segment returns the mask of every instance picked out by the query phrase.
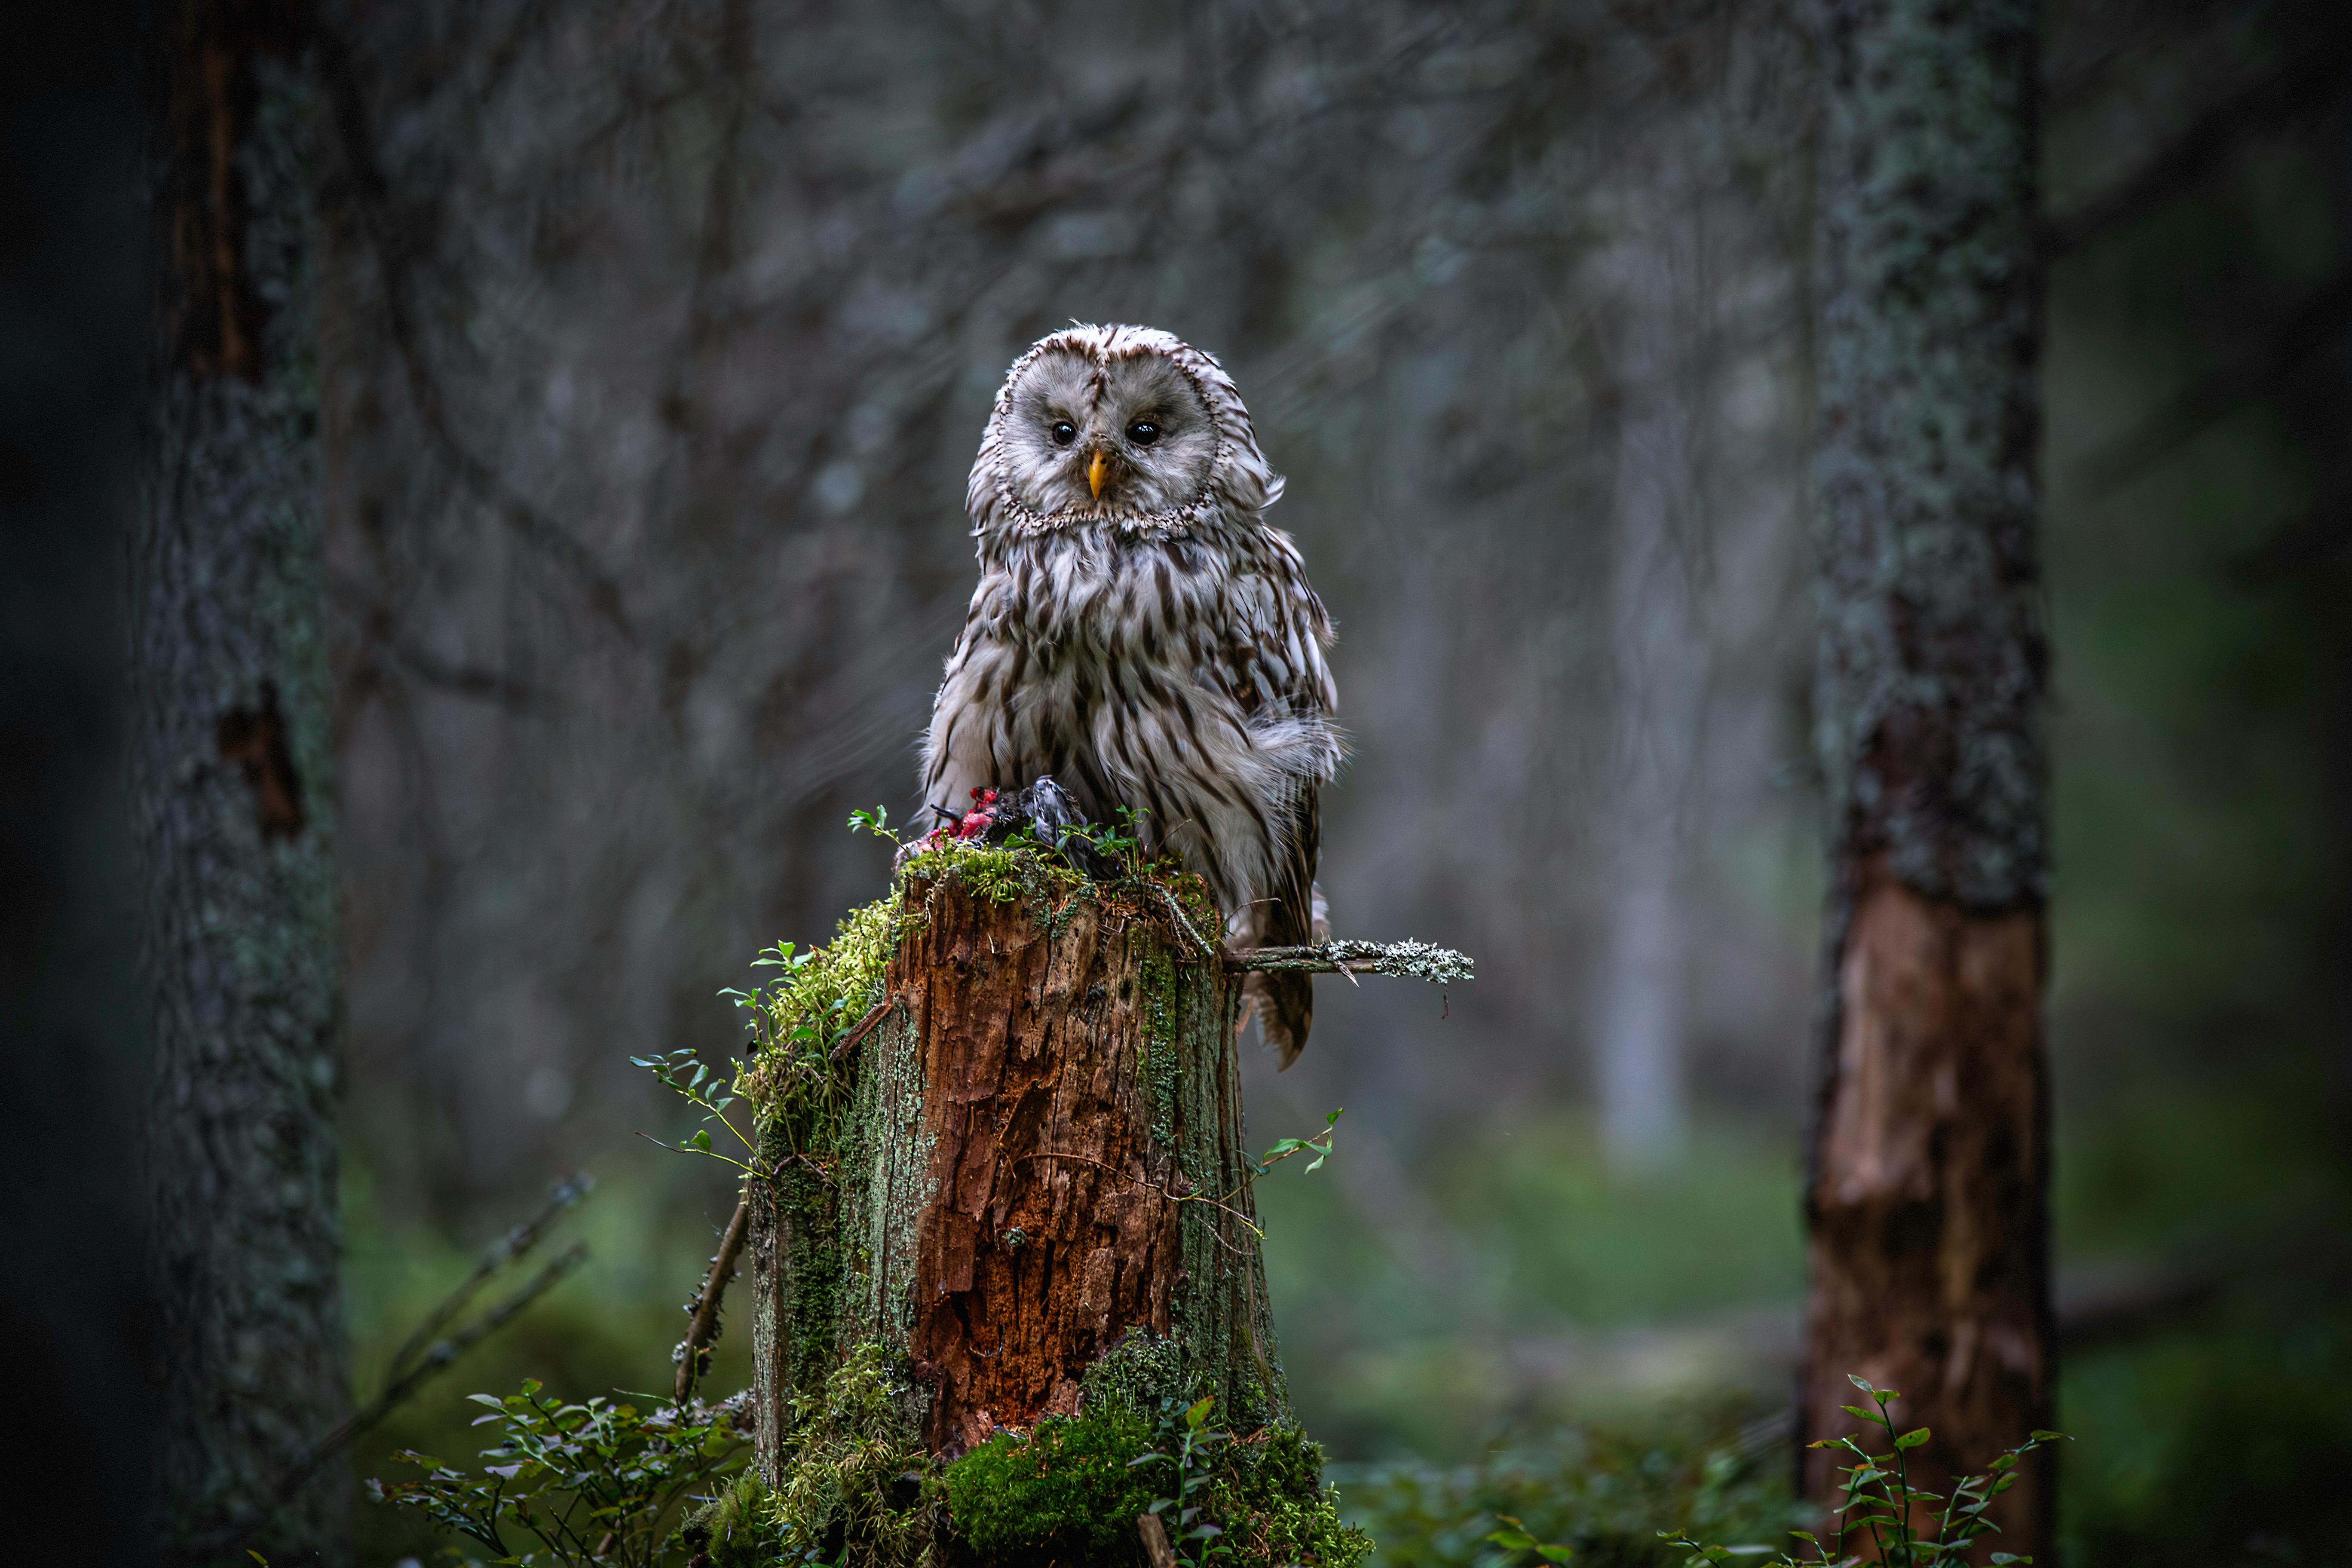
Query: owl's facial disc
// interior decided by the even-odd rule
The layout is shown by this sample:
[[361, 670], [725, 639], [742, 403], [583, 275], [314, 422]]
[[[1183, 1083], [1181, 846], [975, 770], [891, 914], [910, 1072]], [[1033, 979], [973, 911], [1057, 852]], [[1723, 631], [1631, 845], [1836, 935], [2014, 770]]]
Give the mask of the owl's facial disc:
[[1135, 519], [1174, 511], [1192, 502], [1206, 487], [1217, 446], [1213, 422], [1192, 382], [1173, 362], [1155, 354], [1123, 357], [1100, 365], [1074, 353], [1053, 353], [1034, 361], [1015, 387], [1004, 439], [1015, 499], [1040, 514]]

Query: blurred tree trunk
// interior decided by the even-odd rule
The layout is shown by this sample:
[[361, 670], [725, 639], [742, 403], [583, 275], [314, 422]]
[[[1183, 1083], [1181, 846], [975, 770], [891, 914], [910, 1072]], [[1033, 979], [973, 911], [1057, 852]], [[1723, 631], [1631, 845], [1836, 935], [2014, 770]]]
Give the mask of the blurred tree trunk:
[[1692, 296], [1699, 292], [1697, 202], [1675, 156], [1660, 156], [1622, 207], [1628, 236], [1617, 293], [1622, 318], [1612, 368], [1618, 422], [1609, 614], [1615, 742], [1608, 809], [1612, 844], [1606, 952], [1597, 981], [1597, 1078], [1604, 1152], [1614, 1167], [1636, 1171], [1669, 1163], [1685, 1150], [1690, 1127], [1685, 1051], [1688, 923], [1685, 915], [1685, 837], [1704, 725], [1707, 632], [1698, 615], [1694, 536], [1706, 527], [1693, 435], [1702, 391], [1692, 383], [1707, 353]]
[[143, 943], [154, 1052], [148, 1133], [163, 1500], [168, 1561], [195, 1563], [342, 1563], [350, 1555], [347, 1489], [330, 1473], [278, 1508], [276, 1487], [346, 1406], [338, 1207], [339, 961], [328, 679], [321, 625], [316, 352], [312, 294], [312, 96], [305, 71], [303, 12], [272, 0], [187, 0], [151, 15], [152, 164], [159, 336], [149, 391], [142, 492], [130, 559], [131, 789], [145, 892]]
[[[1811, 1281], [1801, 1436], [1808, 1440], [1851, 1432], [1849, 1373], [1902, 1392], [1901, 1422], [1935, 1435], [1915, 1456], [1937, 1479], [1981, 1466], [2046, 1421], [2052, 1366], [2047, 1250], [2048, 1109], [2042, 1007], [2045, 972], [2046, 782], [2039, 715], [2045, 674], [2037, 543], [2041, 276], [2036, 246], [2037, 7], [2024, 0], [1952, 7], [1921, 0], [1826, 0], [1819, 11], [1824, 92], [1817, 238], [1819, 647], [1815, 719], [1829, 807], [1832, 888], [1826, 917], [1822, 1057], [1807, 1184]], [[2048, 1547], [2049, 1476], [2037, 1466], [1996, 1506], [2004, 1551], [2040, 1554]], [[1816, 1499], [1834, 1485], [1831, 1455], [1807, 1454], [1803, 1481]]]
[[762, 1126], [764, 1151], [777, 1175], [752, 1184], [754, 1430], [762, 1473], [778, 1482], [792, 1396], [817, 1392], [840, 1358], [864, 1342], [881, 1342], [923, 1385], [922, 1438], [933, 1453], [961, 1454], [995, 1428], [1076, 1412], [1089, 1370], [1117, 1352], [1108, 1373], [1130, 1395], [1216, 1394], [1216, 1421], [1241, 1432], [1290, 1418], [1253, 1218], [1234, 1038], [1240, 984], [1160, 907], [1130, 908], [1077, 892], [1053, 909], [1033, 896], [1001, 901], [950, 876], [906, 883], [912, 918], [887, 973], [884, 1007], [864, 1034], [845, 1037], [849, 1105], [838, 1113], [793, 1107]]

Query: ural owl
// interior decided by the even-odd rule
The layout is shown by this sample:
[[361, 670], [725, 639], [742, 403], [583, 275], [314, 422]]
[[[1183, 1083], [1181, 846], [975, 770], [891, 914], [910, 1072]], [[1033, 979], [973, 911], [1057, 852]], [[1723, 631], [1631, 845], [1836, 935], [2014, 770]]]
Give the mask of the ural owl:
[[[1160, 330], [1078, 325], [1042, 339], [1013, 363], [999, 393], [970, 476], [966, 506], [974, 525], [981, 577], [938, 694], [923, 751], [925, 802], [961, 813], [978, 789], [1017, 790], [1050, 774], [1091, 821], [1113, 821], [1120, 805], [1137, 810], [1146, 848], [1172, 853], [1205, 879], [1229, 919], [1229, 933], [1245, 945], [1290, 945], [1328, 936], [1314, 879], [1319, 845], [1318, 792], [1341, 761], [1333, 683], [1323, 656], [1333, 629], [1289, 537], [1261, 520], [1281, 493], [1234, 385], [1215, 358]], [[1307, 975], [1252, 975], [1249, 994], [1266, 1039], [1286, 1068], [1305, 1044], [1312, 1012]]]

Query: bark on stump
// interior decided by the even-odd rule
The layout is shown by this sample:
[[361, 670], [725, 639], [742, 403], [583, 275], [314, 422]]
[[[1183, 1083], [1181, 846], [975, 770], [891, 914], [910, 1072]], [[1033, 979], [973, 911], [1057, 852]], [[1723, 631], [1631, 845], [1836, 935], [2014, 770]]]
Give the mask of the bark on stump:
[[1180, 1393], [1214, 1394], [1219, 1424], [1241, 1430], [1290, 1420], [1253, 1220], [1235, 1047], [1241, 982], [1198, 934], [1217, 929], [1150, 884], [1072, 890], [985, 889], [950, 867], [904, 882], [905, 921], [876, 1016], [837, 1047], [843, 1109], [819, 1148], [773, 1115], [760, 1134], [772, 1177], [751, 1183], [755, 1430], [760, 1472], [778, 1485], [793, 1396], [816, 1394], [850, 1349], [877, 1341], [902, 1358], [918, 1391], [912, 1414], [928, 1449], [952, 1458], [998, 1427], [1078, 1411], [1086, 1373], [1116, 1348]]

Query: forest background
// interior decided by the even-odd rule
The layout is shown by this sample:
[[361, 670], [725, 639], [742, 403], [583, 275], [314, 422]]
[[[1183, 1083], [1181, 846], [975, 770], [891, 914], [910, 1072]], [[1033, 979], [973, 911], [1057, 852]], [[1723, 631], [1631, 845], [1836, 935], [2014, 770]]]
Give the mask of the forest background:
[[[1263, 1190], [1276, 1322], [1303, 1416], [1342, 1462], [1455, 1465], [1672, 1412], [1764, 1433], [1786, 1396], [1802, 1281], [1797, 1200], [1821, 857], [1809, 725], [1807, 259], [1812, 88], [1798, 19], [1772, 5], [801, 6], [583, 4], [333, 7], [321, 286], [324, 427], [347, 990], [346, 1283], [362, 1394], [417, 1316], [555, 1176], [593, 1170], [589, 1267], [363, 1444], [354, 1472], [384, 1474], [395, 1447], [465, 1451], [459, 1394], [536, 1375], [572, 1394], [655, 1386], [730, 1191], [722, 1173], [635, 1139], [685, 1125], [627, 1057], [736, 1042], [724, 988], [770, 941], [819, 939], [886, 875], [882, 849], [841, 830], [851, 805], [910, 805], [911, 748], [971, 577], [961, 480], [997, 377], [1020, 346], [1070, 316], [1159, 323], [1224, 356], [1290, 489], [1281, 509], [1342, 629], [1334, 660], [1358, 759], [1327, 798], [1325, 880], [1347, 932], [1430, 937], [1478, 955], [1482, 979], [1438, 1003], [1326, 984], [1314, 1047], [1289, 1075], [1253, 1059], [1247, 1104], [1260, 1142], [1348, 1108], [1338, 1159]], [[2344, 1542], [2352, 1311], [2344, 1306], [2352, 1051], [2352, 55], [2321, 5], [2056, 3], [2045, 42], [2050, 288], [2046, 547], [2054, 679], [2057, 1226], [2068, 1456], [2061, 1521], [2072, 1562], [2282, 1562]], [[72, 1458], [50, 1493], [93, 1531], [138, 1531], [117, 1476], [138, 1473], [143, 1391], [133, 1137], [142, 1070], [118, 789], [119, 539], [142, 331], [129, 20], [98, 8], [47, 18], [58, 48], [15, 51], [4, 125], [11, 225], [0, 380], [5, 861], [6, 1345]], [[365, 1561], [419, 1552], [405, 1524], [363, 1508]], [[742, 1336], [723, 1340], [717, 1387], [741, 1380]]]

